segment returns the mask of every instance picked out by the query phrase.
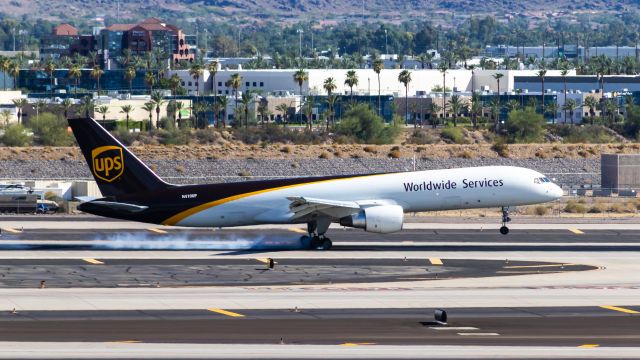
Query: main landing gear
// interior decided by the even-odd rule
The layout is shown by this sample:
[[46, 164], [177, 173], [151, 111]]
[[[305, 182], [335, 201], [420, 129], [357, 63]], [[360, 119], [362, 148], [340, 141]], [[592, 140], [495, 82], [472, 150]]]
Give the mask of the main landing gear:
[[329, 238], [324, 235], [328, 229], [330, 222], [328, 219], [317, 219], [307, 224], [308, 230], [309, 235], [302, 238], [303, 244], [307, 245], [309, 249], [316, 250], [329, 250], [332, 246], [332, 242]]
[[506, 235], [509, 233], [509, 229], [506, 225], [507, 223], [511, 221], [511, 219], [509, 216], [509, 208], [507, 207], [502, 207], [502, 225], [500, 229], [500, 233], [504, 235]]

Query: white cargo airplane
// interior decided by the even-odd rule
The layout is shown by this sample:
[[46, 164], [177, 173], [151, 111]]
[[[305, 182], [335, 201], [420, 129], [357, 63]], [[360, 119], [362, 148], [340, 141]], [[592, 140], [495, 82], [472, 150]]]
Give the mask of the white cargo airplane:
[[517, 167], [495, 166], [377, 174], [313, 177], [198, 185], [172, 185], [163, 181], [133, 154], [91, 118], [68, 120], [104, 198], [84, 202], [78, 208], [85, 212], [107, 217], [158, 224], [191, 227], [228, 227], [263, 224], [307, 224], [310, 248], [330, 249], [332, 242], [324, 235], [332, 222], [376, 233], [390, 233], [402, 230], [404, 213], [442, 210], [502, 207], [502, 234], [507, 234], [508, 210], [510, 206], [530, 205], [555, 200], [562, 196], [562, 190], [545, 176], [531, 169]]

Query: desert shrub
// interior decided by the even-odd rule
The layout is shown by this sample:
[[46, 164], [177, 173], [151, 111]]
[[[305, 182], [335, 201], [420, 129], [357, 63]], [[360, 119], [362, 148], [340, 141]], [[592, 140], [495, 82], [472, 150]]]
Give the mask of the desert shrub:
[[185, 145], [188, 143], [190, 134], [189, 130], [180, 129], [166, 130], [161, 129], [156, 132], [159, 142], [164, 145]]
[[452, 143], [458, 144], [462, 144], [466, 143], [466, 141], [463, 133], [461, 129], [453, 127], [448, 127], [450, 128], [444, 128], [441, 132], [441, 138], [446, 141]]
[[603, 213], [607, 211], [608, 210], [608, 206], [604, 203], [600, 202], [596, 202], [598, 203], [595, 203], [590, 207], [588, 212], [591, 213]]
[[364, 146], [363, 151], [369, 153], [373, 153], [373, 154], [377, 153], [377, 151], [375, 147], [373, 146]]
[[293, 152], [293, 148], [291, 146], [287, 145], [288, 146], [283, 146], [280, 150], [281, 152], [285, 153], [289, 154], [287, 153], [291, 153]]
[[343, 115], [343, 120], [335, 127], [336, 135], [350, 138], [359, 143], [378, 144], [385, 144], [392, 143], [402, 131], [402, 127], [398, 125], [397, 121], [390, 125], [385, 125], [383, 119], [376, 114], [367, 104], [358, 104], [353, 106]]
[[534, 214], [539, 216], [543, 216], [548, 214], [550, 211], [549, 207], [547, 206], [539, 205], [534, 208]]
[[233, 136], [234, 138], [247, 144], [258, 144], [262, 142], [271, 143], [316, 144], [322, 143], [326, 139], [325, 135], [313, 132], [307, 129], [301, 130], [290, 128], [286, 128], [272, 124], [268, 124], [260, 127], [238, 128], [233, 129]]
[[119, 140], [119, 141], [128, 146], [134, 143], [140, 137], [140, 133], [130, 132], [127, 130], [125, 126], [120, 126], [115, 130], [110, 133]]
[[555, 135], [562, 137], [564, 143], [613, 143], [619, 141], [614, 132], [606, 127], [597, 125], [591, 126], [580, 126], [560, 125], [556, 125], [549, 128], [549, 132]]
[[388, 156], [391, 158], [396, 158], [396, 159], [401, 157], [401, 153], [399, 149], [393, 149], [389, 152]]
[[26, 128], [25, 128], [20, 124], [14, 124], [7, 127], [4, 134], [0, 140], [5, 146], [16, 147], [28, 146], [31, 144], [32, 138], [27, 132]]
[[575, 201], [571, 200], [569, 201], [568, 201], [564, 209], [565, 212], [570, 213], [582, 213], [582, 214], [586, 213], [587, 209], [585, 205]]
[[193, 134], [198, 143], [203, 144], [215, 144], [219, 143], [222, 138], [222, 136], [219, 131], [213, 128], [208, 128], [204, 129], [200, 129], [196, 130]]
[[506, 142], [503, 137], [498, 137], [494, 142], [492, 145], [491, 149], [496, 152], [499, 156], [504, 157], [509, 157], [509, 151], [508, 146]]
[[332, 157], [331, 153], [325, 151], [321, 153], [319, 157], [321, 159], [331, 159]]
[[49, 146], [69, 146], [73, 145], [75, 141], [71, 133], [67, 131], [68, 123], [64, 118], [51, 113], [41, 113], [39, 116], [35, 117], [31, 123], [38, 142], [42, 145]]
[[470, 151], [466, 150], [464, 150], [458, 155], [460, 158], [469, 159], [473, 158], [474, 156]]
[[636, 212], [636, 208], [632, 204], [617, 202], [613, 204], [612, 204], [610, 208], [611, 211], [617, 213], [632, 213]]
[[427, 130], [418, 128], [414, 130], [408, 140], [408, 143], [413, 144], [424, 145], [429, 144], [433, 144], [438, 142], [438, 140], [432, 133]]
[[506, 128], [508, 140], [512, 143], [525, 143], [540, 142], [543, 138], [546, 122], [543, 116], [530, 107], [528, 107], [522, 110], [514, 110], [509, 113]]

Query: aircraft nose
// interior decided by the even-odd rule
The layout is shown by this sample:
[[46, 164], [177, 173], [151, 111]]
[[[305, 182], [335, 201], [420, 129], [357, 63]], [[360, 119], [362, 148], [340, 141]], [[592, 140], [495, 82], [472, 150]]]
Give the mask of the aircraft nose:
[[557, 199], [563, 196], [563, 192], [562, 188], [555, 184], [550, 184], [550, 189], [548, 190], [548, 194], [555, 199]]

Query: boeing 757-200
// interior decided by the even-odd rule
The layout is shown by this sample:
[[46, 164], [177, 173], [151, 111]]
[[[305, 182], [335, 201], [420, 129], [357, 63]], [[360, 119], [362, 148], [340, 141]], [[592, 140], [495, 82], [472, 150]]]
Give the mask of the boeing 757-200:
[[508, 234], [508, 207], [541, 203], [558, 199], [563, 191], [545, 176], [533, 170], [519, 167], [493, 166], [376, 174], [289, 178], [270, 180], [194, 185], [174, 185], [166, 183], [92, 118], [69, 119], [70, 125], [102, 194], [102, 198], [86, 200], [77, 207], [82, 211], [101, 216], [149, 223], [187, 227], [228, 227], [265, 224], [307, 224], [310, 248], [330, 249], [332, 243], [325, 235], [331, 222], [376, 233], [390, 233], [399, 231], [403, 228], [404, 213], [442, 210], [499, 207], [503, 210], [501, 233]]

